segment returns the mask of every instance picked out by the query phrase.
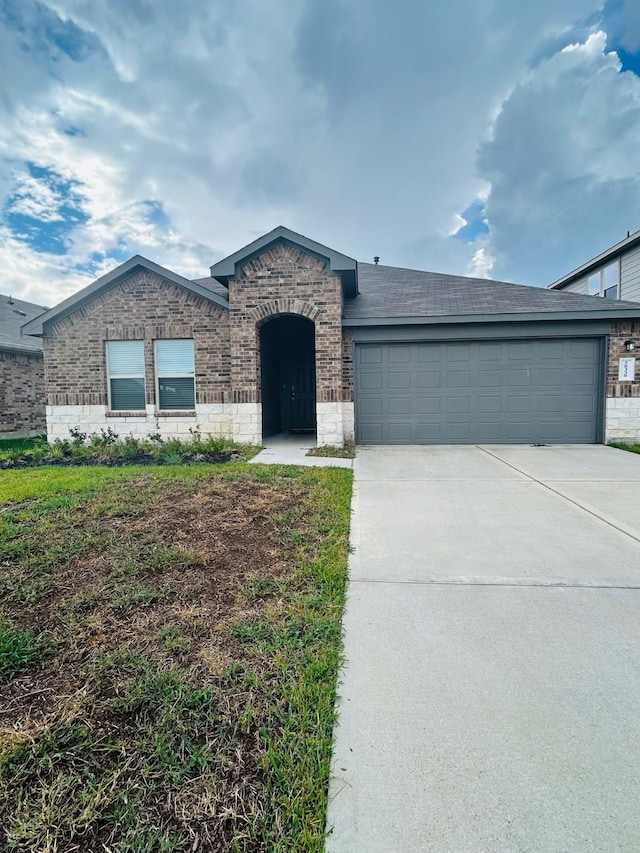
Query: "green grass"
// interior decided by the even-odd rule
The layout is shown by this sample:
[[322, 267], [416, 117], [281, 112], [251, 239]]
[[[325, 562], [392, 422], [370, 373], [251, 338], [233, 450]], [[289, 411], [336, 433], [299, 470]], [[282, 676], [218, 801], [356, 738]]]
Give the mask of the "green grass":
[[640, 453], [640, 444], [635, 444], [620, 442], [610, 442], [609, 445], [618, 449], [629, 451], [635, 453]]
[[46, 441], [46, 436], [41, 436], [22, 438], [7, 439], [0, 438], [0, 453], [7, 451], [17, 451], [21, 452], [26, 450], [30, 450], [36, 447]]
[[10, 680], [28, 668], [39, 655], [38, 643], [33, 633], [10, 625], [5, 619], [0, 618], [0, 683]]
[[128, 851], [292, 851], [320, 853], [323, 848], [336, 682], [341, 656], [341, 623], [346, 583], [351, 475], [350, 470], [251, 465], [234, 462], [219, 466], [42, 468], [0, 475], [0, 849], [9, 853], [60, 849]]

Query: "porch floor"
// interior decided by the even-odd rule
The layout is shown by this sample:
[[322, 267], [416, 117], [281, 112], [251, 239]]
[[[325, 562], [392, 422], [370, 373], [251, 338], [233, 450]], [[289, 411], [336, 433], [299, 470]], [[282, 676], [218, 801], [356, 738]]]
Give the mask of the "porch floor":
[[323, 467], [334, 467], [353, 468], [353, 460], [349, 459], [325, 457], [310, 457], [306, 455], [308, 450], [316, 446], [316, 436], [312, 434], [296, 434], [280, 433], [263, 439], [264, 449], [249, 461], [253, 463], [262, 464], [282, 464]]

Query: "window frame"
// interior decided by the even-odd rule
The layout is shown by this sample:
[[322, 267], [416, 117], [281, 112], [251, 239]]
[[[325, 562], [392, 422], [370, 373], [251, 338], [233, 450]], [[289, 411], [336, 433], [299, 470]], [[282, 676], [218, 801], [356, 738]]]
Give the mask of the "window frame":
[[[619, 257], [611, 262], [603, 265], [593, 271], [586, 276], [587, 288], [588, 295], [593, 295], [602, 298], [610, 298], [621, 299], [621, 258]], [[617, 269], [617, 280], [616, 284], [612, 284], [605, 286], [605, 271], [614, 265]], [[592, 293], [589, 288], [589, 281], [597, 275], [599, 287], [597, 292]], [[616, 288], [616, 297], [608, 297], [604, 294], [614, 287]]]
[[[108, 411], [120, 413], [125, 412], [146, 413], [146, 374], [144, 339], [125, 340], [123, 339], [114, 340], [105, 340], [105, 360], [107, 379], [108, 407]], [[125, 343], [130, 344], [137, 343], [142, 345], [142, 373], [134, 375], [130, 374], [111, 374], [110, 344]], [[111, 381], [115, 379], [142, 379], [143, 383], [143, 407], [140, 409], [114, 409], [112, 403], [112, 394]]]
[[[169, 413], [182, 412], [195, 412], [196, 398], [196, 382], [195, 359], [195, 343], [193, 338], [160, 338], [154, 340], [154, 363], [155, 385], [155, 408], [158, 413], [171, 412]], [[158, 368], [158, 344], [173, 341], [190, 341], [192, 345], [193, 355], [193, 373], [173, 373], [160, 375]], [[180, 408], [161, 408], [160, 401], [160, 380], [163, 379], [175, 379], [188, 378], [193, 380], [193, 408], [188, 409]]]

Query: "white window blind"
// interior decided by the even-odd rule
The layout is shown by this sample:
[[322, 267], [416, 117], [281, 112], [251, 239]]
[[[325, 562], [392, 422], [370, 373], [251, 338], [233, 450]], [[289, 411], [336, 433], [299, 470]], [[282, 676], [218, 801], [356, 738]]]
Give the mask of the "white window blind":
[[157, 402], [159, 410], [193, 410], [195, 406], [195, 373], [193, 340], [184, 340], [158, 340], [155, 347], [156, 353]]
[[145, 409], [145, 382], [144, 359], [144, 341], [109, 341], [106, 346], [110, 409], [116, 411], [137, 411]]

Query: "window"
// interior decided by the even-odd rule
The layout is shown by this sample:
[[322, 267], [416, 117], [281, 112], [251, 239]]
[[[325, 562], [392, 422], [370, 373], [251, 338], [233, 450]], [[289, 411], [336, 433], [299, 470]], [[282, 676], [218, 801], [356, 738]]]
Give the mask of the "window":
[[144, 341], [109, 341], [106, 345], [109, 398], [109, 406], [112, 411], [136, 411], [145, 409], [145, 382], [144, 359]]
[[591, 274], [588, 278], [587, 282], [589, 294], [615, 299], [619, 298], [619, 261], [615, 261]]
[[157, 388], [157, 406], [159, 410], [193, 410], [195, 406], [195, 388], [194, 349], [192, 340], [158, 340], [155, 345]]

